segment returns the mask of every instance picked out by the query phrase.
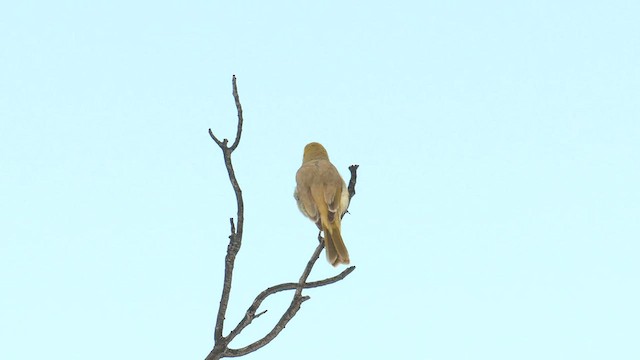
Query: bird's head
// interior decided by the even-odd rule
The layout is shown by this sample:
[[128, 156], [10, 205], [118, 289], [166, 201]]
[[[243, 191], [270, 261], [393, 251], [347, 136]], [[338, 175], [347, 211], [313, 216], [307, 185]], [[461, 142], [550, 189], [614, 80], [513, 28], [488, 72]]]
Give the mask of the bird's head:
[[315, 142], [311, 142], [305, 146], [304, 151], [303, 158], [303, 162], [314, 160], [328, 160], [328, 154], [325, 148], [319, 143]]

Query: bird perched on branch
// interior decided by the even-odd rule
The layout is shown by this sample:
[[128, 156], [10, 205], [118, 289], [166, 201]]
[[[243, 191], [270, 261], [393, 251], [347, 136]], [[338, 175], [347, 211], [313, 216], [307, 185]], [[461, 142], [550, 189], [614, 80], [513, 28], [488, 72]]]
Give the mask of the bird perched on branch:
[[296, 175], [297, 186], [294, 193], [294, 197], [301, 212], [313, 221], [323, 233], [327, 260], [334, 266], [341, 264], [350, 264], [349, 255], [341, 235], [341, 217], [347, 210], [349, 203], [349, 196], [346, 184], [335, 167], [329, 160], [327, 150], [319, 143], [313, 142], [305, 145], [302, 165]]

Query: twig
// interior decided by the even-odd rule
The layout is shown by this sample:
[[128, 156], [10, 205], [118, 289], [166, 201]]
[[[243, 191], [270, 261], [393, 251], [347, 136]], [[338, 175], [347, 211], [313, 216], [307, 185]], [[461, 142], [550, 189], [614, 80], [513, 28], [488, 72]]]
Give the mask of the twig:
[[350, 178], [349, 185], [348, 183], [349, 201], [356, 193], [355, 189], [357, 178], [357, 170], [360, 166], [355, 164], [348, 167], [351, 175]]
[[223, 153], [224, 161], [237, 201], [237, 230], [234, 225], [233, 218], [230, 219], [231, 227], [230, 241], [227, 250], [227, 254], [225, 260], [225, 268], [223, 286], [220, 303], [216, 320], [214, 335], [216, 346], [227, 346], [223, 334], [223, 325], [229, 300], [234, 265], [236, 256], [240, 249], [242, 243], [242, 239], [244, 218], [244, 209], [242, 191], [237, 181], [231, 159], [231, 155], [239, 143], [241, 135], [243, 121], [242, 110], [237, 90], [237, 84], [235, 74], [232, 79], [233, 95], [235, 100], [238, 116], [238, 126], [235, 141], [231, 147], [227, 147], [228, 141], [226, 138], [222, 141], [218, 140], [209, 128], [209, 133], [211, 137], [221, 149]]

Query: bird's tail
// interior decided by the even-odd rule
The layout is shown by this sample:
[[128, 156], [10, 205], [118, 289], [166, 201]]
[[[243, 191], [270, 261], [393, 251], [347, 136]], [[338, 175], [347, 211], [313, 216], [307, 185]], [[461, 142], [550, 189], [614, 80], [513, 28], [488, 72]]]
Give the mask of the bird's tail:
[[327, 259], [333, 266], [337, 266], [340, 264], [349, 264], [350, 261], [348, 252], [341, 235], [340, 226], [340, 219], [336, 219], [333, 223], [323, 224], [324, 239], [325, 243], [325, 248]]

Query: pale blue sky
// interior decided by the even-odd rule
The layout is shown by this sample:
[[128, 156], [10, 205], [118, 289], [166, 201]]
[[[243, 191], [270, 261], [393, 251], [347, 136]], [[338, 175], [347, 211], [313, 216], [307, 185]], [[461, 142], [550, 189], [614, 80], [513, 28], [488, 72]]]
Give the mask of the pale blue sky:
[[[633, 1], [465, 1], [451, 2], [255, 1], [139, 2], [23, 1], [0, 4], [0, 359], [203, 359], [211, 348], [230, 218], [235, 215], [234, 200], [219, 150], [206, 133], [210, 126], [219, 137], [233, 137], [236, 124], [230, 77], [236, 73], [246, 120], [242, 142], [233, 159], [246, 198], [246, 234], [239, 257], [226, 330], [235, 325], [256, 294], [270, 285], [296, 280], [316, 244], [316, 227], [299, 213], [292, 197], [295, 176], [306, 142], [321, 141], [346, 179], [350, 163], [360, 164], [358, 193], [342, 226], [356, 271], [341, 283], [307, 292], [311, 298], [274, 342], [245, 359], [626, 359], [640, 359], [640, 262], [640, 3]], [[291, 294], [285, 294], [264, 303], [269, 311], [232, 344], [237, 348], [262, 336], [279, 317]], [[310, 278], [317, 279], [339, 273], [321, 258]]]

